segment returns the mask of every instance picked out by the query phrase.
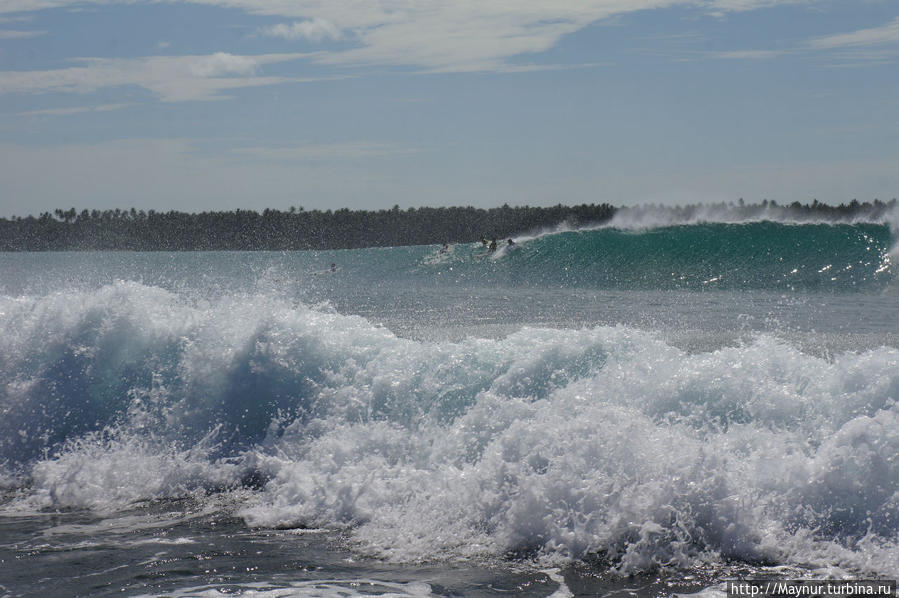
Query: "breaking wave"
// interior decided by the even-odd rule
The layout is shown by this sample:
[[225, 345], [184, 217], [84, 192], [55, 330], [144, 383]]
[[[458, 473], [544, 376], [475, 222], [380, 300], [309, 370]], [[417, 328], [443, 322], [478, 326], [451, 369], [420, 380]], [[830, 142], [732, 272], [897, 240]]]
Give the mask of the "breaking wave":
[[512, 285], [558, 285], [562, 286], [629, 289], [736, 290], [778, 290], [827, 292], [878, 291], [891, 281], [891, 233], [888, 224], [860, 223], [827, 224], [819, 223], [794, 224], [766, 221], [752, 221], [742, 223], [698, 222], [690, 224], [669, 224], [644, 228], [605, 226], [597, 229], [561, 230], [521, 237], [513, 247], [502, 243], [498, 252], [487, 254], [482, 248], [456, 247], [450, 254], [425, 261], [429, 268], [446, 272], [450, 267], [460, 278], [491, 281]]
[[[429, 342], [400, 338], [364, 319], [252, 292], [201, 302], [136, 282], [118, 282], [95, 290], [0, 298], [0, 455], [5, 483], [20, 495], [15, 508], [107, 510], [143, 500], [234, 492], [240, 516], [251, 526], [344, 528], [359, 551], [392, 560], [527, 558], [550, 564], [589, 560], [624, 573], [728, 561], [824, 566], [896, 576], [899, 571], [899, 351], [888, 347], [818, 358], [767, 335], [713, 351], [687, 353], [651, 334], [624, 327], [560, 330], [524, 328], [503, 338]], [[844, 248], [859, 230], [831, 227], [827, 237]], [[583, 243], [578, 239], [559, 239], [551, 243]]]

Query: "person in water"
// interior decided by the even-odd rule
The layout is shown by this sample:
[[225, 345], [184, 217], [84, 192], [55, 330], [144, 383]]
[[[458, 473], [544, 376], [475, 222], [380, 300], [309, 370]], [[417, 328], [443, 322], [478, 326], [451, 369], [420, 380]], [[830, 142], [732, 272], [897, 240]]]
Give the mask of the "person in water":
[[439, 251], [439, 254], [445, 254], [448, 250], [449, 249], [448, 244], [444, 243], [442, 247]]
[[516, 245], [516, 244], [513, 239], [509, 238], [507, 244], [509, 245], [507, 246], [512, 246]]

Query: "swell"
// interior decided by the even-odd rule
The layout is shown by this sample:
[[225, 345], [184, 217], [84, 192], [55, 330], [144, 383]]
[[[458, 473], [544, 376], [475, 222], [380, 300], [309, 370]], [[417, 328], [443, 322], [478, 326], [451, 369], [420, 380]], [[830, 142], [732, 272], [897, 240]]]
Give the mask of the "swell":
[[590, 230], [571, 230], [521, 237], [514, 246], [500, 244], [500, 250], [489, 255], [482, 247], [455, 248], [450, 256], [440, 259], [432, 255], [424, 264], [432, 269], [445, 271], [452, 268], [457, 277], [507, 284], [635, 289], [660, 289], [701, 290], [710, 289], [749, 290], [756, 289], [819, 292], [877, 291], [887, 285], [892, 278], [890, 257], [891, 235], [888, 225], [867, 223], [845, 224], [793, 224], [760, 221], [744, 223], [699, 223], [632, 229], [606, 227]]
[[899, 351], [884, 347], [820, 358], [766, 336], [710, 352], [687, 353], [650, 334], [623, 327], [574, 330], [522, 329], [501, 339], [470, 338], [460, 342], [422, 342], [399, 338], [367, 321], [258, 294], [238, 295], [196, 304], [173, 293], [135, 283], [117, 283], [94, 291], [2, 300], [0, 368], [2, 456], [26, 503], [36, 508], [115, 508], [135, 501], [234, 490], [240, 515], [252, 526], [343, 528], [359, 551], [395, 561], [524, 556], [551, 563], [587, 560], [626, 573], [733, 560], [896, 574], [899, 482]]
[[49, 295], [61, 288], [95, 290], [121, 279], [135, 280], [178, 293], [206, 297], [233, 296], [236, 291], [254, 293], [268, 283], [267, 292], [292, 292], [312, 303], [325, 299], [356, 298], [362, 288], [396, 289], [418, 286], [568, 288], [639, 290], [757, 290], [797, 293], [879, 293], [892, 283], [895, 240], [887, 223], [798, 223], [753, 221], [736, 223], [706, 222], [639, 227], [560, 230], [516, 236], [514, 247], [499, 241], [498, 250], [490, 254], [480, 243], [455, 245], [444, 251], [438, 246], [395, 247], [322, 252], [136, 253], [0, 254], [6, 271], [0, 282], [0, 290], [10, 295]]

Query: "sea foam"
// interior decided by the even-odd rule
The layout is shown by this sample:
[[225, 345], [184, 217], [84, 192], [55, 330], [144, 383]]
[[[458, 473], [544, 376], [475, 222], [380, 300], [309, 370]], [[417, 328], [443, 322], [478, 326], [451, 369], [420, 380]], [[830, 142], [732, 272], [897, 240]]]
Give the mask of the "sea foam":
[[670, 345], [656, 334], [622, 326], [564, 330], [525, 327], [497, 340], [473, 337], [456, 342], [424, 342], [400, 337], [370, 321], [261, 294], [238, 295], [197, 303], [159, 289], [122, 281], [95, 291], [2, 300], [2, 456], [8, 475], [18, 478], [26, 501], [38, 508], [115, 508], [141, 500], [234, 492], [240, 501], [238, 512], [250, 526], [344, 529], [358, 551], [394, 561], [525, 558], [550, 566], [583, 560], [601, 562], [622, 573], [698, 566], [730, 559], [759, 563], [841, 567], [847, 570], [896, 576], [899, 496], [899, 351], [886, 347], [819, 358], [765, 334], [737, 346], [691, 353]]

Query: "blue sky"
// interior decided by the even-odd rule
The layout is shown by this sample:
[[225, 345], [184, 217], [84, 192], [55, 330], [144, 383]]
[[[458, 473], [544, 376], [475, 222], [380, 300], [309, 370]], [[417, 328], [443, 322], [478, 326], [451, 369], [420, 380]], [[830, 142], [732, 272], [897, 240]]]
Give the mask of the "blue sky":
[[243, 208], [370, 209], [419, 206], [683, 203], [773, 199], [779, 202], [889, 199], [899, 195], [899, 2], [895, 0], [467, 0], [445, 1], [385, 0], [0, 0], [0, 216], [35, 214], [57, 208], [128, 208], [196, 211]]

